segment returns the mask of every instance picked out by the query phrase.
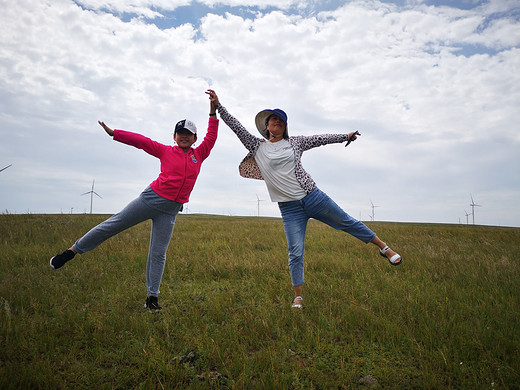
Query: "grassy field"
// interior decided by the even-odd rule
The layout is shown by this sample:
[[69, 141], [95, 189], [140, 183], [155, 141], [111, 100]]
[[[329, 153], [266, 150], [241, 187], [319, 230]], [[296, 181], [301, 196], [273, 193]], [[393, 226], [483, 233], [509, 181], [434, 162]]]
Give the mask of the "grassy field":
[[377, 250], [311, 219], [306, 240], [306, 276], [304, 310], [290, 309], [292, 293], [287, 265], [287, 249], [281, 219], [269, 218], [179, 215], [170, 246], [160, 296], [161, 312], [151, 313], [142, 308], [146, 297], [145, 269], [150, 223], [143, 223], [115, 237], [93, 251], [77, 257], [57, 272], [48, 267], [49, 257], [66, 248], [106, 215], [0, 215], [0, 389], [93, 389], [172, 389], [207, 388], [252, 389], [340, 389], [357, 388], [414, 389], [519, 389], [520, 378], [520, 228], [449, 225], [366, 223], [404, 257], [403, 266], [393, 267], [377, 254]]

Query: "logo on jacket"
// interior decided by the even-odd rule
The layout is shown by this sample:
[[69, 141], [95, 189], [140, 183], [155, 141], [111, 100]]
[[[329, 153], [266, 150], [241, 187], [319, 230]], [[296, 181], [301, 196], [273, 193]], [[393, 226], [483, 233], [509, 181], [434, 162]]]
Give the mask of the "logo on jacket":
[[193, 155], [192, 153], [191, 158], [194, 163], [198, 163], [197, 162], [196, 158], [194, 154]]

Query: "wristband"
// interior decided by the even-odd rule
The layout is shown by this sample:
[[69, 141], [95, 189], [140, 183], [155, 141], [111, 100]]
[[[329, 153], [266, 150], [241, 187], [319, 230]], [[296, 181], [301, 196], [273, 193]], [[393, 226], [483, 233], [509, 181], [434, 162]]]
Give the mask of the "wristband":
[[216, 113], [210, 113], [209, 116], [216, 116]]

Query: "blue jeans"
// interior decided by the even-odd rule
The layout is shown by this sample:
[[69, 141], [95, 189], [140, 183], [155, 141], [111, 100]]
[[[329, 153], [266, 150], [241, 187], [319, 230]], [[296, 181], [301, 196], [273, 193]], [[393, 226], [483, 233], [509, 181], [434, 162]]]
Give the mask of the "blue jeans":
[[148, 256], [146, 270], [146, 280], [147, 292], [149, 296], [158, 296], [166, 259], [166, 253], [172, 234], [177, 213], [182, 209], [183, 204], [167, 200], [154, 193], [148, 188], [136, 199], [131, 202], [121, 211], [93, 228], [76, 242], [72, 247], [77, 253], [81, 254], [94, 249], [109, 238], [145, 220], [151, 219], [152, 223]]
[[325, 223], [334, 228], [350, 234], [368, 244], [377, 235], [361, 222], [351, 217], [336, 204], [328, 195], [317, 188], [300, 200], [296, 201], [282, 202], [278, 203], [281, 213], [289, 251], [289, 268], [293, 286], [298, 286], [304, 283], [304, 244], [307, 224], [309, 219], [313, 218]]

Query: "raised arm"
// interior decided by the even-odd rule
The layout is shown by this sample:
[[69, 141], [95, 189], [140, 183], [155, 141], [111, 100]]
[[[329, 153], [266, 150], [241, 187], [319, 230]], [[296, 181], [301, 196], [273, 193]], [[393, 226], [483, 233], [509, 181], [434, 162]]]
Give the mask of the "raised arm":
[[260, 143], [261, 138], [256, 137], [251, 134], [247, 130], [236, 118], [229, 114], [225, 107], [220, 104], [220, 101], [216, 107], [219, 113], [221, 118], [230, 128], [238, 137], [243, 144], [250, 152], [254, 152], [258, 147]]
[[209, 113], [208, 128], [205, 136], [203, 140], [199, 146], [195, 148], [198, 152], [203, 162], [207, 157], [208, 157], [217, 140], [219, 122], [216, 116], [216, 106], [218, 102], [218, 97], [214, 91], [210, 89], [204, 92], [209, 95], [210, 107]]

